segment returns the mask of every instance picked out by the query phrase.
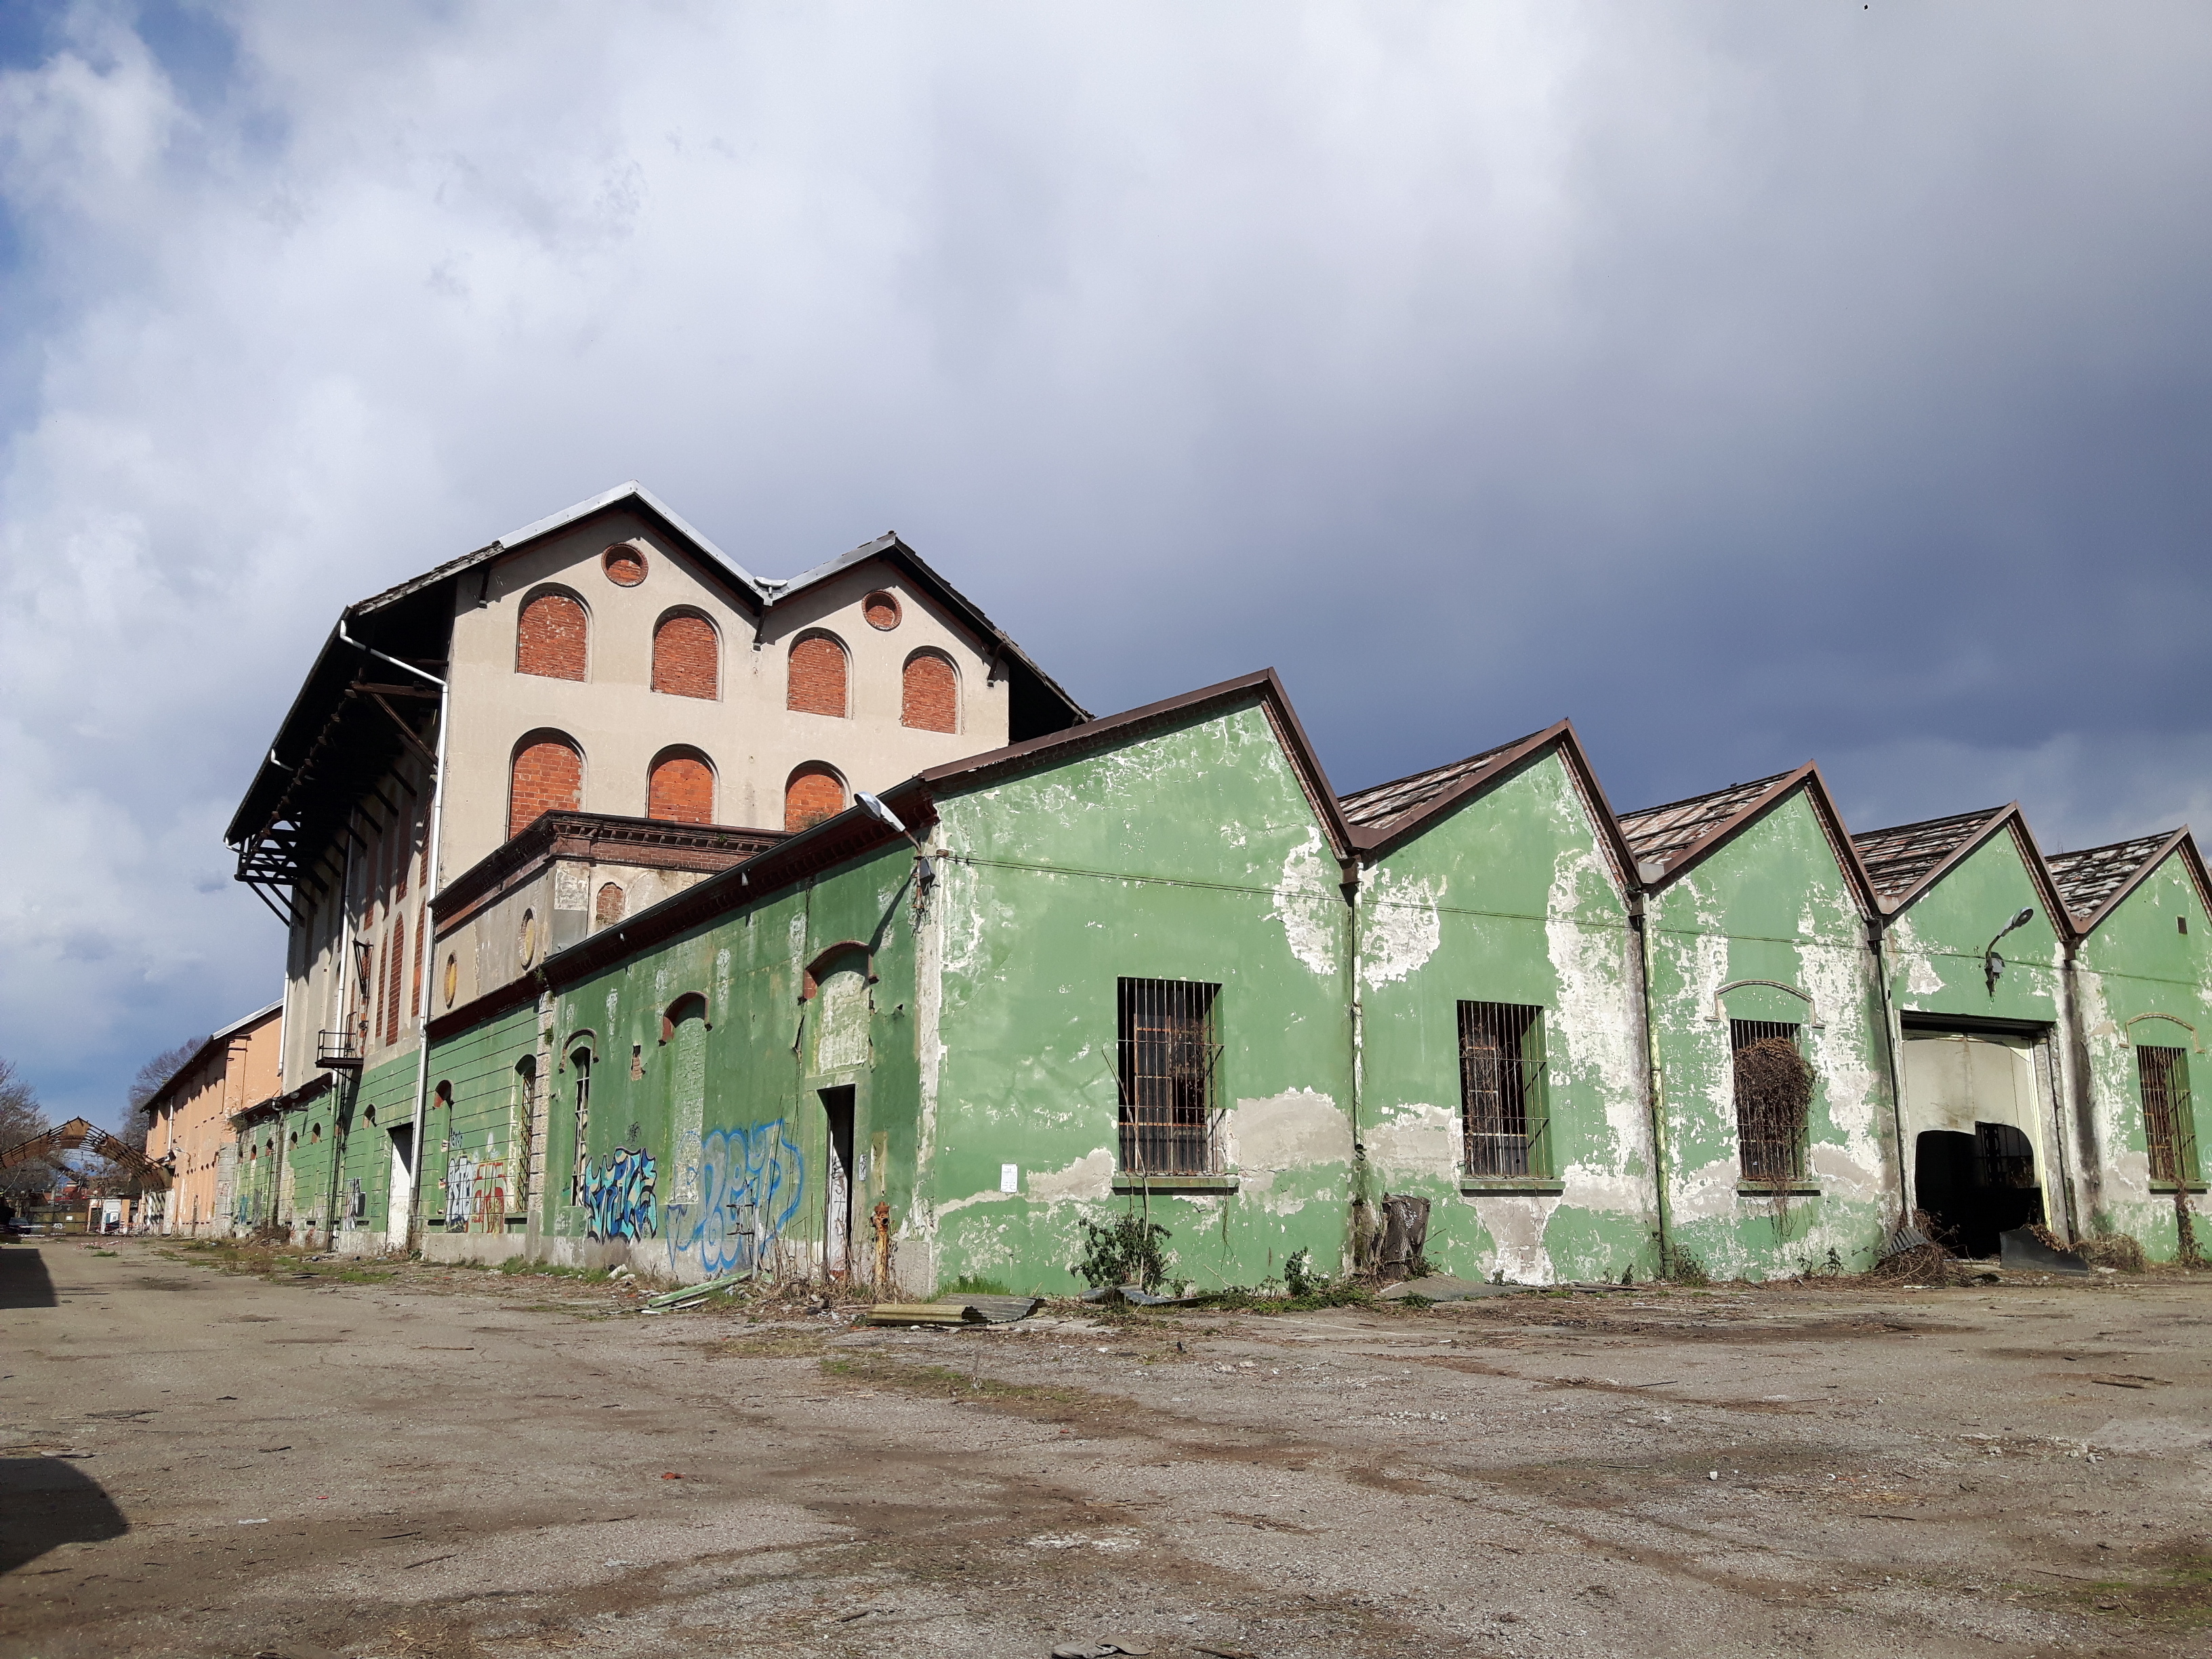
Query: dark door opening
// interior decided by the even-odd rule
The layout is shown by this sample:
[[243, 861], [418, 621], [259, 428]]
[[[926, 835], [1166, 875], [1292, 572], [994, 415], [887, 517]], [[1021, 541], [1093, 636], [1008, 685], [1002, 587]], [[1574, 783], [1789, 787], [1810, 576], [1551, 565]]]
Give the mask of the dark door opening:
[[1917, 1135], [1915, 1151], [1915, 1192], [1918, 1207], [1932, 1220], [1938, 1241], [1964, 1257], [1993, 1256], [2000, 1253], [1999, 1233], [2044, 1221], [2043, 1196], [2035, 1178], [2033, 1146], [2022, 1131], [2008, 1124], [1977, 1122], [1974, 1133], [1929, 1130]]
[[823, 1269], [830, 1279], [844, 1279], [849, 1273], [852, 1242], [852, 1172], [854, 1153], [854, 1088], [849, 1085], [818, 1090], [827, 1121]]

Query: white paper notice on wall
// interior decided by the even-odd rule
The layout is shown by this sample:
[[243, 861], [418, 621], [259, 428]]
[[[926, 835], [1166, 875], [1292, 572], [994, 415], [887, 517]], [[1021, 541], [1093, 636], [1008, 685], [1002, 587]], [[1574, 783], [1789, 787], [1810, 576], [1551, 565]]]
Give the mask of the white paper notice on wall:
[[1000, 1190], [1003, 1193], [1012, 1194], [1018, 1191], [1018, 1166], [1014, 1164], [1005, 1164], [1001, 1165], [1000, 1185]]

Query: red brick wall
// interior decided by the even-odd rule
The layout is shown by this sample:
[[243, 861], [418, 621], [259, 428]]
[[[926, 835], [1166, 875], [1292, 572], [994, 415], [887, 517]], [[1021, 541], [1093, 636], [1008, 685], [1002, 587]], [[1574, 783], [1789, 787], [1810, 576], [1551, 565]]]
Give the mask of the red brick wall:
[[556, 738], [540, 738], [519, 750], [513, 763], [510, 799], [509, 837], [518, 835], [546, 811], [577, 809], [580, 806], [581, 756], [571, 744]]
[[586, 678], [587, 619], [580, 602], [563, 593], [544, 593], [530, 600], [522, 610], [518, 628], [516, 667], [518, 672], [580, 681]]
[[790, 710], [842, 717], [848, 714], [847, 658], [842, 644], [830, 635], [816, 634], [800, 637], [790, 652], [787, 706]]
[[872, 627], [884, 631], [890, 631], [897, 626], [901, 619], [900, 607], [895, 597], [887, 592], [879, 591], [868, 594], [863, 601], [863, 612], [865, 618]]
[[703, 824], [713, 823], [714, 776], [710, 767], [695, 753], [678, 752], [663, 757], [655, 762], [650, 775], [647, 817], [659, 820]]
[[716, 633], [709, 622], [696, 614], [678, 612], [664, 617], [656, 629], [653, 641], [651, 687], [653, 691], [712, 700], [718, 696], [718, 654]]
[[605, 883], [599, 889], [596, 902], [596, 920], [603, 925], [620, 921], [623, 917], [625, 908], [625, 896], [622, 887], [613, 883]]
[[826, 767], [810, 763], [793, 770], [787, 784], [785, 828], [790, 831], [799, 831], [845, 810], [846, 804], [843, 786], [837, 775]]
[[643, 555], [634, 546], [623, 544], [608, 548], [602, 556], [603, 568], [608, 578], [617, 585], [626, 587], [638, 586], [647, 578], [647, 564]]
[[401, 1021], [402, 975], [404, 964], [406, 929], [404, 917], [394, 916], [386, 942], [387, 977], [385, 991], [383, 1042], [387, 1045], [398, 1042]]
[[926, 651], [915, 653], [906, 663], [902, 675], [902, 723], [908, 728], [945, 732], [957, 732], [957, 676], [951, 661], [938, 653]]

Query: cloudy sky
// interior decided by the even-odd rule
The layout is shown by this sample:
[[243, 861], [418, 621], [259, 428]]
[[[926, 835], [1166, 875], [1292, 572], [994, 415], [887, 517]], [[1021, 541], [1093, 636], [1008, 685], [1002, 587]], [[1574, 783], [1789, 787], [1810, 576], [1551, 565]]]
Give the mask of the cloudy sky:
[[1574, 715], [1618, 807], [1641, 806], [1820, 757], [1858, 828], [2019, 799], [2054, 848], [2212, 818], [2212, 7], [2179, 4], [1218, 4], [235, 3], [11, 3], [0, 10], [0, 1040], [53, 1110], [110, 1121], [141, 1058], [275, 997], [282, 940], [231, 869], [220, 832], [339, 606], [617, 481], [641, 479], [757, 573], [786, 575], [895, 527], [1102, 713], [1270, 663], [1282, 671], [1339, 787], [1358, 787]]

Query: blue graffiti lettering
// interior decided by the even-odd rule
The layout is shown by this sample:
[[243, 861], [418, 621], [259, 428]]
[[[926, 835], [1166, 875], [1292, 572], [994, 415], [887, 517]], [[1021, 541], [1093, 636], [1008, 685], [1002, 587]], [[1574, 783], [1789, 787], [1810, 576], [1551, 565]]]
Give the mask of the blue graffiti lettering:
[[668, 1234], [672, 1268], [685, 1257], [705, 1278], [750, 1271], [758, 1266], [800, 1208], [805, 1184], [805, 1160], [781, 1119], [762, 1126], [712, 1130], [701, 1137], [697, 1168], [698, 1210], [695, 1218], [684, 1206], [670, 1204]]
[[602, 1164], [592, 1159], [583, 1163], [580, 1185], [586, 1216], [586, 1237], [592, 1239], [635, 1241], [656, 1236], [654, 1212], [656, 1164], [647, 1151], [618, 1148]]

